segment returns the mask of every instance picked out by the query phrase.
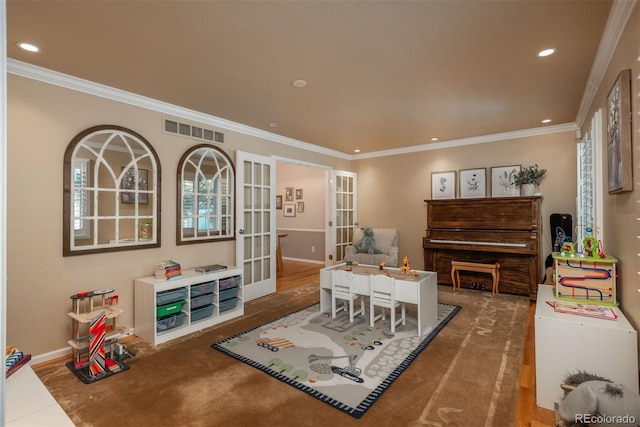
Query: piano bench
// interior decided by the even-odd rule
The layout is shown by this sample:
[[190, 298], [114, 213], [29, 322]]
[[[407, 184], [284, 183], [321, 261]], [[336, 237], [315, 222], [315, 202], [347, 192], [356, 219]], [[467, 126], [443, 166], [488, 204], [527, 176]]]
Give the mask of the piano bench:
[[491, 274], [493, 279], [492, 288], [492, 298], [500, 292], [498, 290], [500, 274], [500, 267], [499, 263], [489, 264], [458, 261], [452, 260], [451, 276], [453, 285], [453, 290], [455, 293], [456, 288], [460, 288], [459, 270], [486, 273]]

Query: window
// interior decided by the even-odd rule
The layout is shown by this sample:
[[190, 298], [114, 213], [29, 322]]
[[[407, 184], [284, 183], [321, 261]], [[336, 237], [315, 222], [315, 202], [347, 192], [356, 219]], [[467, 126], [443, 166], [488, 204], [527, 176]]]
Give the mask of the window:
[[603, 159], [602, 128], [602, 110], [598, 110], [592, 119], [589, 129], [584, 135], [577, 148], [577, 163], [578, 167], [577, 174], [577, 217], [574, 225], [576, 230], [574, 238], [577, 247], [581, 248], [583, 239], [588, 233], [589, 228], [598, 235], [599, 240], [604, 241], [602, 225], [603, 213], [603, 176], [601, 159]]
[[89, 238], [89, 222], [87, 218], [89, 217], [89, 182], [89, 159], [78, 158], [74, 160], [73, 175], [74, 187], [78, 190], [73, 192], [73, 223], [74, 235], [78, 238]]

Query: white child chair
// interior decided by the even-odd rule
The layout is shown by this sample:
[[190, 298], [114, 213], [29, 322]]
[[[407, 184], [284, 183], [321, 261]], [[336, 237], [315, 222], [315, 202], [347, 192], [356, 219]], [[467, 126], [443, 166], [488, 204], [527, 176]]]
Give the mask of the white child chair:
[[[344, 310], [348, 309], [350, 322], [353, 323], [354, 319], [357, 315], [365, 316], [364, 296], [354, 293], [352, 282], [353, 273], [343, 270], [332, 270], [332, 318], [335, 319], [338, 312]], [[360, 309], [355, 310], [355, 302], [359, 299], [360, 301]], [[344, 302], [339, 308], [338, 306], [338, 300], [343, 300]]]
[[[370, 293], [370, 325], [372, 329], [375, 325], [376, 320], [380, 319], [385, 320], [385, 309], [390, 309], [391, 324], [390, 329], [392, 335], [395, 334], [395, 328], [400, 324], [406, 324], [406, 311], [404, 302], [397, 302], [395, 296], [395, 290], [396, 284], [394, 279], [388, 276], [380, 274], [370, 275], [369, 285]], [[396, 309], [401, 306], [401, 316], [396, 321]], [[377, 315], [375, 313], [375, 306], [383, 307], [381, 313]]]

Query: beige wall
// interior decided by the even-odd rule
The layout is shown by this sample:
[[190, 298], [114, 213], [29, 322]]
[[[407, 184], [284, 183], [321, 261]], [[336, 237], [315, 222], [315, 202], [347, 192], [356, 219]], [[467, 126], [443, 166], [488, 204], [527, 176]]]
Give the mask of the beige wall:
[[[177, 260], [186, 268], [214, 262], [233, 265], [235, 261], [235, 242], [222, 242], [177, 246], [175, 232], [176, 216], [175, 209], [177, 164], [182, 154], [200, 141], [161, 133], [162, 117], [160, 113], [93, 96], [13, 75], [8, 75], [8, 106], [7, 277], [7, 342], [32, 354], [37, 355], [65, 348], [71, 336], [71, 320], [66, 314], [71, 308], [71, 295], [83, 290], [114, 288], [120, 296], [120, 304], [124, 310], [118, 321], [119, 325], [133, 327], [133, 278], [152, 275], [155, 263], [167, 259]], [[162, 213], [161, 222], [162, 240], [160, 248], [68, 257], [62, 257], [62, 177], [64, 152], [71, 139], [82, 130], [99, 124], [112, 124], [130, 128], [145, 137], [158, 153], [162, 174]], [[272, 155], [348, 170], [349, 162], [222, 129], [217, 129], [225, 134], [224, 150], [235, 160], [236, 149], [268, 156]]]
[[542, 233], [544, 258], [551, 250], [551, 239], [549, 229], [549, 214], [554, 213], [568, 213], [575, 217], [576, 173], [576, 140], [574, 131], [555, 134], [458, 147], [371, 159], [354, 161], [352, 170], [358, 173], [358, 219], [360, 224], [378, 227], [397, 228], [399, 233], [399, 257], [408, 256], [413, 268], [424, 268], [422, 241], [426, 227], [426, 204], [424, 200], [431, 199], [431, 172], [481, 168], [487, 168], [487, 182], [490, 182], [490, 168], [496, 166], [537, 164], [548, 171], [539, 188], [543, 195], [542, 211], [543, 225]]
[[[279, 233], [287, 234], [286, 238], [281, 239], [282, 253], [283, 258], [299, 260], [305, 260], [324, 263], [325, 257], [325, 169], [294, 164], [278, 162], [276, 174], [276, 194], [283, 196], [283, 204], [296, 204], [300, 201], [304, 203], [304, 212], [297, 212], [295, 217], [287, 217], [283, 215], [284, 210], [277, 210], [276, 215], [277, 228]], [[294, 188], [293, 201], [285, 201], [285, 190], [288, 186]], [[295, 189], [302, 189], [302, 199], [296, 200]]]
[[[607, 193], [605, 177], [604, 204], [604, 227], [606, 231], [605, 252], [619, 259], [617, 270], [619, 277], [617, 284], [618, 299], [621, 303], [621, 308], [636, 330], [640, 327], [640, 297], [637, 271], [640, 271], [640, 265], [637, 254], [640, 253], [640, 243], [635, 236], [639, 234], [639, 226], [637, 218], [640, 211], [636, 201], [640, 196], [637, 183], [640, 176], [640, 165], [636, 156], [634, 167], [634, 191], [611, 195]], [[632, 104], [633, 118], [632, 133], [634, 152], [640, 151], [640, 135], [638, 131], [640, 127], [640, 100], [637, 95], [640, 90], [640, 66], [638, 62], [640, 55], [640, 3], [636, 5], [596, 94], [592, 107], [587, 115], [583, 130], [587, 129], [592, 116], [600, 108], [603, 112], [602, 140], [604, 145], [603, 152], [606, 153], [606, 137], [607, 121], [606, 98], [620, 72], [625, 69], [632, 69]], [[607, 173], [607, 156], [601, 159], [603, 170]]]

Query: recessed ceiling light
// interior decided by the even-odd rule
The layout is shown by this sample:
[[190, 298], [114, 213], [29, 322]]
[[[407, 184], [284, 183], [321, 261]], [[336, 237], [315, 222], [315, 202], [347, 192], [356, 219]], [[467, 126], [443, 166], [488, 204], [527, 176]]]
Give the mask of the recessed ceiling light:
[[433, 141], [438, 141], [439, 139], [439, 137], [431, 137], [430, 140]]
[[362, 150], [358, 149], [355, 149], [354, 152], [356, 153], [358, 153]]
[[542, 123], [549, 123], [553, 120], [549, 119], [546, 119], [542, 120]]
[[553, 54], [557, 51], [555, 48], [550, 48], [548, 49], [543, 50], [539, 52], [538, 52], [537, 56], [540, 57], [544, 57], [549, 56]]
[[276, 128], [274, 127], [278, 127], [278, 123], [274, 122], [270, 123], [269, 122], [269, 127]]
[[299, 80], [294, 80], [292, 83], [293, 86], [299, 88], [305, 87], [307, 84], [308, 83], [304, 80], [298, 79]]
[[32, 44], [24, 42], [19, 42], [15, 44], [22, 49], [31, 52], [39, 52], [40, 50], [38, 47]]

